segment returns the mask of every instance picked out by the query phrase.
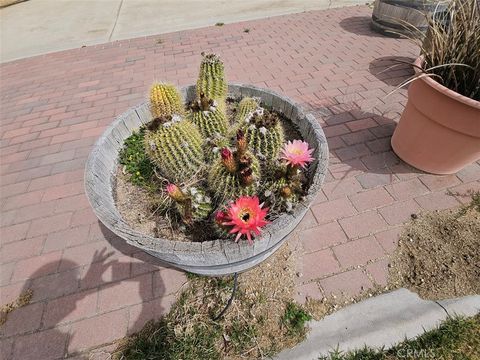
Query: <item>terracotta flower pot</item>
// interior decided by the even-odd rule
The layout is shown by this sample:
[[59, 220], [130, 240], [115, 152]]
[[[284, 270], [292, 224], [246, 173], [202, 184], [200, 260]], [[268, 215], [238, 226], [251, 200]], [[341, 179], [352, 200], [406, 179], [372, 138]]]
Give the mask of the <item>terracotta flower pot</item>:
[[[391, 139], [392, 148], [399, 157], [410, 165], [427, 172], [437, 174], [451, 174], [457, 172], [467, 165], [480, 159], [480, 102], [457, 93], [445, 87], [429, 77], [424, 77], [411, 82], [408, 91], [408, 101], [405, 109]], [[418, 66], [422, 66], [422, 58], [418, 58], [414, 63]]]

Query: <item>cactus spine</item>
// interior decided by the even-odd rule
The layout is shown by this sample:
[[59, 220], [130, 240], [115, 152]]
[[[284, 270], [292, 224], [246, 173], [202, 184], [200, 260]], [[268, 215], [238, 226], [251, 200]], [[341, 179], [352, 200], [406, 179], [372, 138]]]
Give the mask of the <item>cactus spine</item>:
[[240, 125], [242, 125], [249, 116], [256, 110], [260, 107], [259, 102], [256, 98], [246, 97], [242, 99], [238, 105], [237, 112], [235, 118], [235, 122], [239, 124]]
[[194, 124], [199, 128], [200, 132], [204, 138], [213, 138], [227, 133], [228, 127], [228, 121], [225, 114], [218, 106], [217, 102], [208, 98], [202, 93], [200, 96], [199, 100], [195, 101], [191, 104], [191, 109], [192, 111], [191, 118]]
[[184, 182], [194, 176], [204, 164], [204, 158], [202, 146], [203, 140], [197, 128], [189, 121], [176, 117], [172, 118], [162, 118], [152, 122], [148, 128], [145, 137], [145, 146], [146, 152], [152, 161], [156, 164], [163, 176], [173, 182]]
[[260, 179], [260, 165], [256, 157], [247, 150], [247, 143], [242, 131], [237, 136], [237, 149], [233, 152], [226, 148], [221, 149], [221, 157], [215, 160], [210, 169], [208, 176], [208, 185], [217, 200], [221, 201], [228, 200], [244, 195], [253, 195], [256, 193], [258, 182]]
[[190, 224], [207, 219], [212, 211], [212, 203], [210, 197], [205, 192], [205, 191], [199, 188], [191, 186], [184, 191], [174, 184], [169, 184], [167, 187], [167, 192], [174, 202], [176, 209], [186, 224]]
[[183, 115], [184, 111], [181, 96], [177, 89], [173, 85], [161, 83], [157, 83], [151, 86], [150, 93], [150, 109], [153, 119], [159, 118], [167, 116], [179, 115]]
[[199, 75], [196, 86], [197, 95], [198, 99], [202, 93], [208, 98], [220, 101], [225, 99], [227, 95], [227, 83], [225, 79], [224, 69], [224, 65], [217, 55], [213, 54], [208, 54], [202, 53], [203, 58], [201, 62]]
[[246, 138], [248, 139], [249, 147], [253, 153], [259, 157], [259, 159], [264, 160], [268, 163], [271, 163], [278, 159], [285, 139], [283, 127], [278, 116], [273, 113], [260, 108], [259, 108], [246, 118], [241, 128], [245, 133]]

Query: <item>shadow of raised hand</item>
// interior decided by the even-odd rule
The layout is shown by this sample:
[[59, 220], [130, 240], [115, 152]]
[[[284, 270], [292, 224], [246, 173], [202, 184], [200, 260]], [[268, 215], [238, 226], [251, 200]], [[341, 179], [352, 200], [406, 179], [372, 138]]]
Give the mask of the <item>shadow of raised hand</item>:
[[94, 283], [100, 283], [101, 278], [108, 268], [118, 263], [118, 260], [114, 260], [106, 261], [108, 258], [114, 254], [114, 252], [106, 252], [108, 249], [104, 248], [100, 251], [96, 250], [93, 256], [90, 267], [83, 277], [83, 281], [89, 284]]

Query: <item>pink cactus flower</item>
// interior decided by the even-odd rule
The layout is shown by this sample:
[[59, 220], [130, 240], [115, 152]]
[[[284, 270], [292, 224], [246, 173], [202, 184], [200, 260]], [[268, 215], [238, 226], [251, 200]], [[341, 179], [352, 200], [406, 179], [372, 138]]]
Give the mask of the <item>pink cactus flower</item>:
[[231, 234], [237, 233], [235, 240], [237, 243], [242, 235], [246, 236], [249, 244], [253, 245], [252, 235], [259, 235], [262, 227], [269, 223], [265, 218], [269, 208], [262, 208], [262, 204], [260, 204], [257, 196], [250, 197], [246, 196], [242, 196], [229, 206], [227, 210], [227, 221], [223, 222], [223, 225], [228, 226], [234, 226], [229, 232]]
[[290, 141], [284, 145], [281, 155], [281, 159], [286, 160], [287, 164], [291, 166], [299, 166], [303, 168], [310, 162], [315, 159], [311, 155], [314, 149], [309, 149], [307, 142], [302, 141], [298, 140], [294, 140], [293, 142]]

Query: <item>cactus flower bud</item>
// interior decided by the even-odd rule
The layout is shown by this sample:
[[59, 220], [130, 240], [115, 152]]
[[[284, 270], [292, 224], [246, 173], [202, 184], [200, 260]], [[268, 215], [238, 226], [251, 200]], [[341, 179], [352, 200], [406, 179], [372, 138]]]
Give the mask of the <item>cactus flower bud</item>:
[[240, 128], [237, 132], [236, 138], [237, 140], [237, 147], [238, 153], [241, 157], [247, 151], [248, 147], [247, 141], [243, 131]]
[[166, 186], [166, 190], [168, 194], [171, 198], [177, 202], [185, 202], [187, 198], [187, 197], [178, 186], [172, 183], [171, 183]]
[[221, 151], [221, 155], [222, 161], [226, 169], [231, 173], [235, 173], [237, 169], [237, 165], [233, 157], [233, 155], [231, 151], [227, 148], [223, 148]]

